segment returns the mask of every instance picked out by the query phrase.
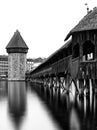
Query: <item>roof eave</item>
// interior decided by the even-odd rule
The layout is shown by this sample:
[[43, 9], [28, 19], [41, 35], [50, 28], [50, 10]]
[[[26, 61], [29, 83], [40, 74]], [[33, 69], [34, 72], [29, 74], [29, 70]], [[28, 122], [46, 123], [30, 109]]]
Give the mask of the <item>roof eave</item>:
[[69, 32], [64, 40], [65, 41], [69, 39], [69, 38], [72, 34], [72, 32]]

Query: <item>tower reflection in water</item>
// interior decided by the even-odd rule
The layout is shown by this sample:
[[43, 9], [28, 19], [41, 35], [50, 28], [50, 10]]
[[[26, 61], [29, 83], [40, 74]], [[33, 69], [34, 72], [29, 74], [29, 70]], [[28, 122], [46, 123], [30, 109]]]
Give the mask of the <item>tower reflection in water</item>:
[[14, 123], [16, 128], [19, 129], [19, 127], [21, 123], [21, 121], [22, 121], [25, 114], [26, 106], [26, 91], [25, 82], [19, 81], [21, 82], [14, 81], [16, 82], [8, 82], [8, 99], [9, 113], [11, 118]]

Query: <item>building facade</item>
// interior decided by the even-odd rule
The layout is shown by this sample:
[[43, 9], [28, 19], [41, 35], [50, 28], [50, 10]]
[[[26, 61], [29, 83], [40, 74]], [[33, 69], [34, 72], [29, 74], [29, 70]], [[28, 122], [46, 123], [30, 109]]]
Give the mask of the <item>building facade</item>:
[[7, 77], [8, 75], [8, 56], [6, 55], [0, 55], [0, 77]]
[[[32, 59], [34, 58], [27, 58], [26, 61], [26, 72], [29, 72], [33, 70], [42, 63], [44, 62], [45, 58], [38, 58]], [[0, 55], [0, 77], [2, 78], [3, 77], [7, 77], [8, 75], [8, 55]], [[18, 58], [18, 57], [17, 56], [17, 58]], [[10, 63], [11, 63], [11, 62], [10, 61]]]
[[33, 70], [33, 68], [34, 64], [33, 59], [29, 58], [26, 60], [26, 71], [29, 72], [32, 70]]
[[29, 58], [26, 60], [26, 71], [29, 72], [33, 70], [37, 67], [46, 60], [44, 59], [46, 58], [42, 58], [38, 57], [40, 58], [33, 58], [35, 59]]

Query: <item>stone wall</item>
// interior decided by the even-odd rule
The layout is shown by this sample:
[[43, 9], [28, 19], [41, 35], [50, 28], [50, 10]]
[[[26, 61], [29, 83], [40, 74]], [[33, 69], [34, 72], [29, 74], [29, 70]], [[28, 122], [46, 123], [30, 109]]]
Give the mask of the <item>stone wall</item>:
[[26, 54], [24, 53], [10, 53], [8, 56], [8, 80], [25, 80], [25, 76], [26, 66]]

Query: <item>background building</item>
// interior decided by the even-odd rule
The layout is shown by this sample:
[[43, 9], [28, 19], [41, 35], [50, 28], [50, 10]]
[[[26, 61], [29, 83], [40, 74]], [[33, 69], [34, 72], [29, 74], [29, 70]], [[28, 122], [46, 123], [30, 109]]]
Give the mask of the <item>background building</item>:
[[8, 74], [8, 56], [6, 55], [0, 55], [0, 77], [6, 77]]
[[[37, 58], [32, 58], [34, 59], [30, 58], [27, 58], [26, 63], [26, 71], [29, 72], [33, 70], [39, 65], [45, 61], [45, 58], [39, 58], [41, 57]], [[0, 55], [0, 77], [7, 77], [8, 75], [8, 56], [6, 55]]]
[[35, 59], [29, 58], [27, 59], [26, 64], [26, 71], [29, 72], [33, 70], [38, 66], [45, 61], [45, 58], [38, 57], [40, 58], [33, 58]]

